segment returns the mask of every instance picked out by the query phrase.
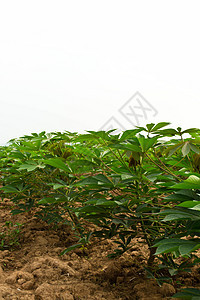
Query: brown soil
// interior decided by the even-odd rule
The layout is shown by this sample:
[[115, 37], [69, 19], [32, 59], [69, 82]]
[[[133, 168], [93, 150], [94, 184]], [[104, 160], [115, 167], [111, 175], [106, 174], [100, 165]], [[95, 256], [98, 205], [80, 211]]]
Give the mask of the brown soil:
[[[111, 300], [121, 299], [122, 300], [132, 300], [136, 299], [145, 300], [163, 300], [171, 299], [171, 297], [176, 291], [174, 286], [166, 283], [160, 288], [154, 280], [146, 278], [143, 267], [148, 257], [148, 249], [140, 243], [140, 239], [135, 239], [133, 248], [119, 258], [110, 260], [107, 256], [110, 253], [117, 247], [112, 241], [94, 241], [84, 252], [79, 249], [61, 256], [59, 254], [67, 247], [73, 244], [76, 240], [70, 227], [66, 225], [62, 226], [58, 229], [54, 229], [45, 223], [40, 221], [30, 214], [12, 216], [10, 213], [11, 205], [8, 200], [1, 203], [0, 218], [0, 224], [1, 228], [8, 221], [16, 222], [24, 224], [21, 230], [21, 238], [20, 242], [21, 246], [11, 250], [0, 251], [0, 299], [13, 300], [81, 300], [85, 299], [90, 300], [100, 299]], [[184, 284], [188, 286], [199, 285], [200, 279], [200, 275], [196, 272], [181, 279]]]

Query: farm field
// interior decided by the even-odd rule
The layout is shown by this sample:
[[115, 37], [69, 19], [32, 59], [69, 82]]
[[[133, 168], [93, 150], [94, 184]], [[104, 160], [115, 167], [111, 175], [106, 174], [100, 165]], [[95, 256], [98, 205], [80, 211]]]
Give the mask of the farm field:
[[148, 124], [144, 127], [138, 127], [124, 132], [120, 135], [115, 135], [110, 131], [90, 131], [84, 134], [65, 132], [46, 133], [42, 132], [11, 140], [7, 146], [2, 146], [0, 154], [0, 204], [0, 299], [32, 299], [36, 300], [65, 299], [81, 300], [86, 299], [119, 299], [123, 300], [136, 299], [140, 300], [155, 299], [200, 299], [200, 271], [199, 266], [200, 236], [200, 130], [196, 128], [182, 129], [168, 128], [169, 123], [163, 122], [156, 124]]
[[[116, 248], [110, 240], [92, 243], [84, 253], [79, 249], [76, 250], [63, 256], [59, 256], [63, 249], [76, 241], [69, 226], [64, 226], [57, 230], [54, 230], [43, 222], [38, 220], [31, 214], [12, 216], [10, 215], [11, 203], [5, 201], [1, 208], [1, 226], [7, 221], [24, 224], [21, 230], [20, 241], [21, 246], [13, 250], [0, 251], [0, 299], [26, 300], [33, 299], [42, 299], [47, 300], [54, 299], [73, 300], [84, 299], [152, 299], [170, 299], [170, 297], [175, 291], [174, 287], [169, 284], [159, 287], [155, 281], [146, 278], [143, 267], [147, 258], [148, 247], [142, 246], [137, 239], [134, 242], [135, 246], [130, 250], [119, 258], [113, 259], [108, 259], [106, 255]], [[200, 276], [195, 273], [187, 278], [183, 279], [187, 285], [192, 285], [200, 280]]]

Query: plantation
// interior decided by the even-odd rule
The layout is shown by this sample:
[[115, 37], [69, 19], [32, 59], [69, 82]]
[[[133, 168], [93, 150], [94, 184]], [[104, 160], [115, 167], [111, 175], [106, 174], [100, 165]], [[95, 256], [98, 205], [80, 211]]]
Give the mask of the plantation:
[[163, 122], [157, 124], [153, 123], [117, 134], [113, 131], [89, 131], [85, 134], [67, 132], [35, 133], [11, 140], [7, 146], [2, 146], [0, 153], [1, 198], [0, 267], [0, 299], [75, 299], [173, 299], [200, 299], [200, 273], [199, 269], [200, 237], [200, 130], [196, 128], [184, 130], [171, 128], [169, 123]]

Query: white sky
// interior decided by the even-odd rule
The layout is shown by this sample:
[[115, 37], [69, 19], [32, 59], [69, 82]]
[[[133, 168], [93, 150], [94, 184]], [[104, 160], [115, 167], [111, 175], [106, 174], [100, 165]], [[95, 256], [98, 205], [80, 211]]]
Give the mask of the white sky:
[[[181, 0], [155, 1], [114, 0], [88, 1], [36, 0], [32, 1], [10, 0], [5, 1], [0, 0], [0, 103], [1, 107], [0, 124], [0, 144], [7, 142], [10, 138], [17, 137], [31, 132], [67, 130], [71, 131], [98, 130], [113, 116], [126, 129], [132, 128], [131, 123], [118, 110], [138, 91], [158, 113], [154, 116], [149, 110], [147, 118], [139, 117], [141, 125], [152, 122], [167, 121], [172, 122], [173, 126], [180, 126], [184, 128], [199, 127], [200, 99], [200, 2], [192, 0], [188, 1]], [[136, 115], [141, 113], [134, 108]]]

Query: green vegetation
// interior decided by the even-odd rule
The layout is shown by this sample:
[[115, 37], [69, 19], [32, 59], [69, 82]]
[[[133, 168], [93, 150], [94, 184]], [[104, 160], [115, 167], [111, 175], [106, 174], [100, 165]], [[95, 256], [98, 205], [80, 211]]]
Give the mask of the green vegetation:
[[9, 221], [6, 221], [5, 224], [1, 230], [0, 235], [0, 250], [3, 250], [12, 249], [20, 245], [19, 241], [22, 224], [17, 223], [15, 224]]
[[[44, 132], [38, 134], [34, 133], [20, 138], [11, 140], [7, 146], [1, 148], [0, 156], [1, 178], [1, 197], [9, 199], [14, 203], [12, 214], [25, 213], [37, 207], [36, 216], [50, 224], [58, 225], [64, 223], [70, 224], [79, 238], [77, 244], [63, 250], [62, 255], [78, 247], [85, 247], [93, 237], [108, 239], [115, 238], [116, 248], [113, 254], [109, 254], [111, 258], [122, 254], [133, 246], [133, 238], [140, 237], [149, 249], [149, 257], [146, 268], [147, 275], [156, 279], [159, 285], [166, 281], [175, 281], [177, 275], [181, 272], [189, 272], [191, 267], [199, 263], [199, 258], [194, 254], [200, 246], [200, 130], [195, 128], [185, 130], [168, 128], [169, 123], [162, 122], [157, 124], [148, 124], [144, 127], [137, 127], [131, 130], [126, 130], [122, 134], [115, 135], [113, 130], [107, 131], [89, 131], [85, 134], [65, 132], [56, 132], [48, 134]], [[200, 291], [195, 289], [186, 289], [174, 296], [186, 299], [196, 299], [200, 297]], [[85, 220], [95, 225], [93, 230], [86, 229]]]

